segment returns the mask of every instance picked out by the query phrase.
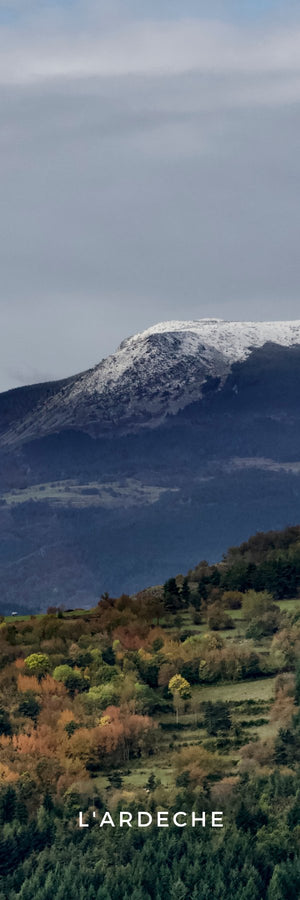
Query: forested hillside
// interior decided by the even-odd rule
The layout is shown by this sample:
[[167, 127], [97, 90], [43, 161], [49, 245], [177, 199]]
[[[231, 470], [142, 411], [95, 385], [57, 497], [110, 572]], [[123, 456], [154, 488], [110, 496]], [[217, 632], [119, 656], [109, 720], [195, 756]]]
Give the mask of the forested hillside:
[[[52, 606], [46, 614], [3, 618], [0, 627], [0, 821], [0, 900], [87, 900], [207, 900], [209, 896], [222, 900], [282, 900], [300, 895], [300, 589], [300, 526], [256, 535], [239, 547], [231, 548], [217, 566], [202, 561], [185, 575], [176, 573], [161, 587], [150, 588], [135, 595], [113, 598], [105, 594], [94, 609], [67, 611]], [[171, 815], [177, 810], [202, 812], [222, 809], [224, 828], [176, 828]], [[156, 815], [157, 810], [169, 810], [169, 828], [138, 828], [135, 821], [138, 808]], [[133, 827], [118, 827], [119, 810], [132, 811]], [[110, 811], [116, 827], [98, 827], [106, 809]], [[90, 828], [78, 828], [78, 810], [82, 810]]]

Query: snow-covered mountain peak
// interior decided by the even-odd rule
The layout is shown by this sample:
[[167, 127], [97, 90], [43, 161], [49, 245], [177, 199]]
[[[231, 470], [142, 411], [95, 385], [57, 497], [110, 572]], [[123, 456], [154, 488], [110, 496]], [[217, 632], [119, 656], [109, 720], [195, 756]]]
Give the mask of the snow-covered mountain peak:
[[218, 318], [202, 318], [198, 320], [174, 320], [161, 322], [129, 337], [122, 341], [116, 352], [94, 368], [95, 373], [101, 369], [113, 370], [114, 381], [151, 347], [158, 353], [171, 348], [184, 355], [192, 355], [201, 347], [221, 353], [230, 364], [245, 359], [254, 348], [259, 348], [269, 341], [285, 346], [290, 346], [300, 343], [300, 321], [288, 321], [252, 322], [228, 321]]
[[[244, 359], [253, 348], [261, 347], [267, 342], [273, 342], [285, 346], [291, 346], [300, 342], [300, 320], [292, 321], [271, 321], [267, 322], [237, 321], [228, 321], [218, 318], [202, 318], [198, 320], [182, 321], [171, 321], [161, 322], [130, 338], [121, 344], [120, 350], [125, 345], [129, 347], [137, 343], [141, 344], [149, 337], [156, 334], [181, 335], [183, 341], [186, 334], [196, 336], [199, 342], [225, 354], [232, 362]], [[184, 341], [186, 347], [188, 347], [188, 341]]]
[[234, 363], [244, 361], [252, 351], [270, 342], [286, 347], [300, 345], [300, 321], [270, 322], [249, 322], [227, 321], [217, 318], [203, 318], [198, 320], [161, 322], [124, 340], [116, 351], [92, 369], [77, 376], [57, 391], [53, 391], [49, 399], [44, 399], [11, 430], [1, 439], [8, 443], [20, 439], [24, 440], [67, 429], [85, 430], [94, 435], [108, 433], [116, 427], [126, 432], [143, 427], [154, 427], [168, 415], [172, 415], [196, 400], [201, 400], [203, 387], [209, 378], [217, 380], [218, 388], [222, 386]]

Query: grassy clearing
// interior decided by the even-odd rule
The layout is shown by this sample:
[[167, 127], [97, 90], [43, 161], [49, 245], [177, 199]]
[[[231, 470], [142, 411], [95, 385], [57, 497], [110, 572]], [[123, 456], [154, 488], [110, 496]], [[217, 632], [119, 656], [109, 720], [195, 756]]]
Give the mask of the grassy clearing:
[[[17, 621], [22, 621], [31, 618], [31, 614], [19, 614], [15, 615], [8, 615], [4, 617], [4, 621], [8, 623], [13, 623]], [[34, 615], [34, 619], [39, 619], [45, 614], [39, 613], [35, 614]]]
[[226, 611], [236, 623], [244, 620], [243, 615], [243, 610], [242, 608], [238, 609], [231, 609], [227, 608]]
[[278, 606], [280, 607], [281, 611], [291, 612], [295, 612], [300, 610], [300, 598], [293, 598], [291, 599], [286, 599], [278, 601], [277, 602]]
[[[155, 776], [156, 781], [160, 781], [163, 787], [169, 787], [175, 784], [174, 775], [171, 764], [160, 759], [157, 756], [151, 760], [145, 759], [141, 762], [138, 760], [132, 760], [129, 767], [125, 766], [122, 772], [122, 767], [118, 767], [123, 782], [122, 787], [126, 790], [146, 789], [147, 782], [152, 772]], [[101, 794], [107, 792], [108, 797], [111, 790], [108, 775], [101, 774], [92, 780], [86, 779], [78, 781], [75, 785], [82, 795], [90, 796], [93, 789]]]
[[2, 498], [8, 506], [13, 506], [30, 501], [39, 502], [45, 501], [57, 506], [82, 507], [96, 506], [106, 508], [125, 507], [155, 503], [160, 499], [161, 495], [169, 491], [174, 492], [178, 488], [166, 488], [154, 485], [146, 485], [135, 479], [128, 478], [123, 482], [102, 482], [94, 481], [86, 483], [78, 483], [74, 480], [68, 480], [32, 485], [22, 489], [18, 489], [2, 494]]
[[193, 689], [193, 695], [197, 695], [200, 701], [206, 702], [219, 700], [231, 702], [232, 701], [237, 701], [241, 702], [245, 700], [265, 701], [274, 699], [275, 675], [271, 677], [261, 678], [248, 681], [207, 685], [196, 685]]
[[277, 733], [279, 728], [278, 723], [269, 721], [269, 722], [257, 727], [257, 729], [255, 729], [255, 733], [260, 740], [266, 740], [270, 738], [274, 738]]
[[[63, 612], [63, 617], [66, 618], [76, 619], [76, 618], [88, 615], [91, 616], [96, 612], [96, 608], [91, 609], [90, 607], [87, 609], [77, 609]], [[23, 621], [30, 618], [39, 619], [43, 617], [45, 613], [26, 614], [8, 615], [4, 616], [4, 621], [8, 623], [13, 622], [19, 621]]]
[[137, 788], [145, 788], [150, 775], [153, 771], [155, 775], [156, 780], [160, 780], [163, 786], [171, 786], [174, 782], [174, 775], [171, 766], [160, 764], [158, 760], [149, 764], [145, 765], [145, 761], [143, 761], [143, 767], [141, 768], [132, 769], [128, 775], [123, 776], [124, 786], [129, 789], [130, 787]]

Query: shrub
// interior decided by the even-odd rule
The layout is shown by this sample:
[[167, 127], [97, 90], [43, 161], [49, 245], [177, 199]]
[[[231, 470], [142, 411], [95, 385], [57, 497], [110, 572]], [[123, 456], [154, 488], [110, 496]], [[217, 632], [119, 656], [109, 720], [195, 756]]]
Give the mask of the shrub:
[[233, 629], [235, 625], [231, 617], [225, 611], [221, 604], [216, 603], [211, 606], [209, 610], [208, 621], [209, 628], [212, 630], [216, 630]]
[[225, 591], [222, 596], [222, 600], [226, 608], [233, 609], [237, 609], [241, 608], [244, 597], [244, 594], [240, 591]]

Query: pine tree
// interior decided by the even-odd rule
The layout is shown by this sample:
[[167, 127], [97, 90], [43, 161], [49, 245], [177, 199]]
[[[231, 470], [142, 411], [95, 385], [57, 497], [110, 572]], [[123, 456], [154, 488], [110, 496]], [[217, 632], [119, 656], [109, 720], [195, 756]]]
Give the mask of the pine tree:
[[180, 593], [182, 603], [184, 607], [187, 607], [189, 604], [191, 596], [191, 592], [189, 586], [188, 580], [185, 576], [182, 586], [181, 591], [181, 595]]
[[167, 612], [176, 612], [180, 607], [180, 599], [179, 590], [175, 578], [170, 578], [164, 585], [163, 591], [164, 599], [164, 606]]
[[172, 887], [171, 892], [171, 896], [172, 900], [184, 900], [187, 896], [187, 890], [181, 879], [178, 879]]

